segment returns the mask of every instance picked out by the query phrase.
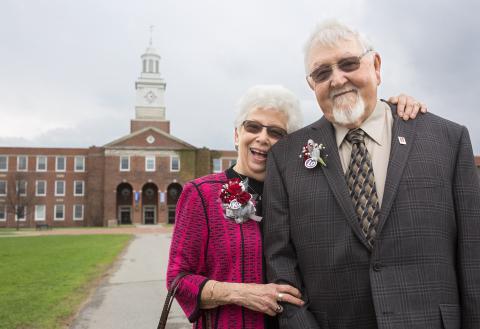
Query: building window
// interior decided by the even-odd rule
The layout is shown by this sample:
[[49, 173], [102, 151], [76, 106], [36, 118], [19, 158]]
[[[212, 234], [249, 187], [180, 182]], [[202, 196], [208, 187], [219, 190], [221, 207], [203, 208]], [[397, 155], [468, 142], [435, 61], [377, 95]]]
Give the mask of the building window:
[[27, 182], [24, 180], [18, 180], [20, 181], [16, 181], [16, 191], [18, 195], [22, 196], [26, 196], [27, 194]]
[[8, 171], [8, 156], [4, 155], [0, 155], [0, 171]]
[[75, 204], [73, 208], [73, 219], [76, 220], [83, 220], [84, 218], [84, 205], [79, 204]]
[[159, 61], [155, 61], [155, 73], [159, 73]]
[[0, 205], [0, 221], [6, 221], [6, 205]]
[[65, 208], [63, 204], [58, 204], [54, 206], [54, 211], [55, 215], [54, 219], [57, 220], [64, 220], [65, 211], [64, 207]]
[[45, 220], [45, 205], [35, 205], [35, 221], [41, 221]]
[[7, 194], [7, 181], [3, 180], [0, 180], [0, 196], [6, 196]]
[[36, 181], [36, 196], [46, 196], [46, 181], [44, 180], [40, 180]]
[[25, 206], [19, 208], [19, 206], [15, 206], [15, 221], [25, 221], [26, 219], [27, 211], [27, 207]]
[[55, 181], [55, 196], [64, 196], [65, 194], [65, 181]]
[[17, 159], [17, 171], [27, 171], [28, 169], [28, 156], [18, 156]]
[[85, 157], [83, 156], [75, 156], [74, 171], [77, 172], [84, 172], [85, 170]]
[[149, 59], [151, 60], [148, 60], [148, 71], [149, 73], [153, 73], [153, 60]]
[[74, 195], [77, 196], [83, 196], [84, 194], [84, 181], [74, 181]]
[[214, 158], [213, 161], [213, 171], [214, 173], [218, 173], [222, 172], [222, 168], [221, 159], [217, 158]]
[[64, 156], [57, 156], [56, 159], [56, 171], [61, 172], [65, 172], [66, 170], [66, 157]]
[[171, 156], [170, 167], [170, 171], [175, 172], [181, 171], [180, 170], [180, 158], [177, 156]]
[[145, 159], [145, 171], [155, 171], [155, 156], [146, 156]]
[[228, 166], [229, 168], [235, 165], [236, 165], [237, 160], [235, 159], [232, 159], [228, 160]]
[[47, 157], [45, 156], [37, 156], [36, 171], [47, 171]]
[[130, 157], [128, 156], [121, 156], [120, 159], [120, 171], [129, 171], [130, 169]]

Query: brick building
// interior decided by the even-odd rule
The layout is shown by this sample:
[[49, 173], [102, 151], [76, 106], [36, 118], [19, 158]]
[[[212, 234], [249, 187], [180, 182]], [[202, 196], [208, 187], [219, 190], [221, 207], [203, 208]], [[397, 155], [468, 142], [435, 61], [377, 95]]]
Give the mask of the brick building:
[[476, 165], [479, 178], [480, 178], [480, 156], [476, 156], [475, 159], [475, 163]]
[[77, 148], [34, 148], [0, 147], [0, 227], [34, 227], [39, 224], [62, 227], [77, 226], [103, 226], [113, 221], [123, 224], [149, 224], [173, 222], [176, 204], [183, 185], [190, 180], [209, 173], [222, 171], [236, 160], [236, 151], [222, 151], [199, 148], [170, 135], [170, 122], [166, 119], [164, 97], [166, 85], [159, 72], [160, 57], [150, 45], [142, 56], [142, 72], [135, 84], [136, 94], [135, 119], [131, 120], [130, 133], [101, 147]]

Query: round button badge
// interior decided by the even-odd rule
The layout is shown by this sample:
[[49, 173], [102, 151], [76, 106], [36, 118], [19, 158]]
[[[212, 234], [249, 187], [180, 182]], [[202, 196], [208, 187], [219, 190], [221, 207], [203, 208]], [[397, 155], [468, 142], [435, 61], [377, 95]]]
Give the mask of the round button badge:
[[309, 159], [305, 160], [305, 167], [309, 169], [311, 169], [317, 166], [318, 163], [317, 160], [316, 160], [312, 158], [307, 158]]
[[233, 210], [236, 210], [240, 208], [241, 206], [241, 204], [236, 200], [232, 200], [229, 205], [229, 208]]

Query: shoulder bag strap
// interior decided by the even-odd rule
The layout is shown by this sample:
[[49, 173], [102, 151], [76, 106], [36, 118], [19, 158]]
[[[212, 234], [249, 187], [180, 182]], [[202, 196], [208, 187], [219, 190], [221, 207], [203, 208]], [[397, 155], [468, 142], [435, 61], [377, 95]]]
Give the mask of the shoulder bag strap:
[[176, 276], [171, 285], [169, 290], [168, 291], [159, 322], [157, 329], [165, 329], [169, 312], [179, 285], [180, 281], [184, 276], [188, 275], [189, 274], [185, 272], [181, 272]]

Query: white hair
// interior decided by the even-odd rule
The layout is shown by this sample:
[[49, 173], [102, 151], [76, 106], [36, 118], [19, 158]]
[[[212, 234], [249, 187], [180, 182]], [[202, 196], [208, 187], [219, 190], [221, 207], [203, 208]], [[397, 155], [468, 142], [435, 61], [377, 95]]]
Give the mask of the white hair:
[[372, 43], [364, 35], [344, 24], [336, 20], [326, 20], [316, 26], [307, 41], [304, 47], [304, 64], [306, 73], [310, 74], [308, 65], [311, 49], [315, 46], [335, 47], [339, 40], [356, 40], [364, 50], [362, 51], [374, 50]]
[[259, 108], [276, 110], [285, 114], [287, 118], [287, 132], [290, 133], [301, 128], [303, 125], [303, 119], [299, 101], [295, 94], [286, 88], [280, 85], [257, 85], [248, 89], [244, 95], [239, 100], [237, 104], [237, 113], [234, 123], [236, 128], [239, 128], [246, 119], [251, 111]]

